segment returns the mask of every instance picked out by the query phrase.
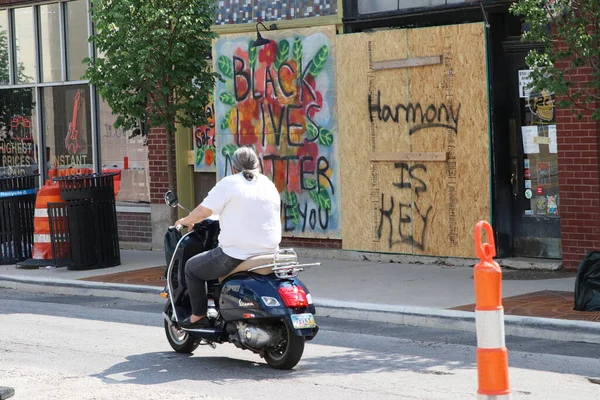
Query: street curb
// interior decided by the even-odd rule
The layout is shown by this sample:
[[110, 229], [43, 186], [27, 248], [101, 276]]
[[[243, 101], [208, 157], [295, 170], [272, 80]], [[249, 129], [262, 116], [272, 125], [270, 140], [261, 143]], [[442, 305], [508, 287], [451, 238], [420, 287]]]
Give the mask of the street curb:
[[[315, 299], [318, 315], [335, 318], [353, 319], [413, 326], [437, 328], [476, 332], [474, 312], [412, 306], [383, 305], [370, 303], [356, 303], [325, 299]], [[566, 320], [546, 318], [505, 315], [504, 319], [506, 336], [513, 336], [560, 341], [592, 343], [597, 344], [600, 340], [600, 323], [594, 322]]]
[[[437, 308], [342, 301], [322, 298], [314, 298], [318, 317], [326, 317], [387, 323], [402, 325], [459, 330], [476, 333], [475, 314], [471, 312]], [[164, 289], [159, 287], [86, 281], [10, 276], [0, 276], [0, 287], [20, 290], [36, 293], [46, 293], [67, 295], [102, 296], [157, 303], [163, 303], [165, 299], [157, 295]], [[571, 342], [580, 342], [597, 344], [600, 340], [600, 323], [596, 322], [579, 321], [504, 315], [506, 336], [513, 336]]]
[[[333, 260], [359, 262], [391, 263], [417, 265], [432, 265], [454, 267], [467, 267], [471, 268], [480, 261], [474, 258], [465, 258], [436, 256], [416, 255], [392, 253], [379, 253], [358, 251], [354, 250], [324, 249], [319, 248], [297, 247], [295, 250], [300, 258], [306, 258], [326, 260]], [[499, 258], [494, 260], [501, 266], [506, 268], [524, 270], [539, 270], [556, 271], [562, 269], [562, 262], [558, 260], [535, 259], [519, 258]]]
[[19, 290], [36, 293], [44, 293], [55, 294], [106, 297], [113, 297], [131, 300], [160, 303], [164, 302], [164, 298], [160, 298], [159, 294], [164, 289], [159, 287], [110, 283], [48, 278], [36, 278], [13, 276], [0, 276], [0, 287]]

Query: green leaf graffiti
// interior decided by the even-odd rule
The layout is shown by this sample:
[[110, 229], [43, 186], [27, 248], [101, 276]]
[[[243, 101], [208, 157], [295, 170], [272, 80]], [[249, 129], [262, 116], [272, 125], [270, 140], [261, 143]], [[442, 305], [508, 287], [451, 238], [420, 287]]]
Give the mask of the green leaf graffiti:
[[296, 38], [293, 45], [293, 59], [299, 64], [303, 54], [303, 46], [300, 38]]
[[285, 190], [284, 193], [284, 201], [287, 205], [294, 206], [298, 205], [297, 197], [296, 193], [292, 191], [292, 192]]
[[330, 211], [332, 206], [331, 198], [329, 194], [326, 189], [321, 186], [320, 185], [319, 190], [315, 189], [309, 192], [311, 198], [317, 206], [321, 209]]
[[233, 106], [234, 104], [235, 106], [236, 102], [235, 98], [233, 94], [226, 92], [224, 92], [220, 94], [219, 98], [221, 102], [221, 103]]
[[287, 213], [291, 218], [292, 222], [297, 226], [299, 223], [300, 216], [299, 213], [298, 206], [295, 206], [287, 209]]
[[229, 78], [233, 78], [233, 66], [231, 61], [224, 55], [223, 55], [219, 57], [218, 62], [218, 67], [221, 73], [227, 77]]
[[329, 52], [328, 47], [324, 44], [318, 51], [313, 59], [310, 67], [309, 72], [314, 78], [322, 71], [326, 64]]
[[332, 132], [324, 128], [320, 128], [319, 133], [319, 137], [318, 141], [320, 145], [326, 146], [328, 147], [332, 145], [333, 141], [333, 136]]
[[256, 62], [257, 58], [257, 47], [252, 47], [252, 45], [254, 41], [251, 40], [249, 44], [248, 58], [250, 66], [254, 66]]
[[202, 161], [204, 157], [204, 149], [205, 148], [201, 147], [197, 149], [196, 158], [195, 162], [196, 164], [200, 164]]
[[233, 155], [238, 148], [235, 144], [226, 144], [228, 145], [224, 145], [222, 151], [222, 155], [225, 157], [229, 157], [230, 159], [234, 156]]
[[308, 124], [306, 128], [308, 136], [310, 139], [314, 139], [319, 133], [316, 127], [312, 124]]
[[229, 128], [229, 122], [231, 114], [233, 111], [233, 109], [232, 109], [228, 111], [221, 121], [220, 127], [222, 132], [225, 131]]
[[290, 45], [288, 41], [289, 40], [284, 39], [279, 42], [278, 46], [277, 55], [275, 63], [275, 67], [278, 68], [282, 65], [281, 64], [288, 60], [290, 51]]
[[305, 179], [304, 182], [304, 187], [309, 188], [311, 188], [311, 190], [316, 190], [317, 186], [317, 181], [314, 179]]
[[295, 192], [288, 192], [286, 189], [284, 192], [284, 203], [286, 206], [286, 213], [291, 219], [294, 225], [298, 225], [300, 216], [299, 213], [297, 196]]

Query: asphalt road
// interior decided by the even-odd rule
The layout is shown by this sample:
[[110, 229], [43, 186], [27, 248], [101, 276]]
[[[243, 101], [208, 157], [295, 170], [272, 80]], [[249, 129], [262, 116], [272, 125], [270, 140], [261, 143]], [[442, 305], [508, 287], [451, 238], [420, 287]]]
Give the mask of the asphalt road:
[[[247, 399], [252, 398], [285, 400], [300, 399], [475, 399], [477, 387], [474, 333], [316, 318], [322, 329], [315, 340], [307, 344], [303, 361], [292, 371], [274, 371], [258, 356], [230, 345], [221, 345], [215, 350], [202, 346], [191, 356], [178, 355], [170, 349], [162, 327], [162, 305], [104, 298], [33, 294], [0, 289], [0, 386], [15, 387], [14, 400], [69, 399], [83, 400], [118, 399]], [[545, 341], [508, 337], [508, 343], [512, 398], [533, 400], [600, 399], [600, 386], [587, 379], [600, 376], [600, 345]]]

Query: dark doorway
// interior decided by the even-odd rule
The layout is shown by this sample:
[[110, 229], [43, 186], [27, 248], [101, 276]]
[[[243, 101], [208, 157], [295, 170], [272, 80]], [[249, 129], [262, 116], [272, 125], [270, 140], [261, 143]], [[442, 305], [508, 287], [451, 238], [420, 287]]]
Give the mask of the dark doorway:
[[529, 69], [524, 58], [533, 47], [523, 44], [518, 37], [503, 43], [506, 60], [507, 88], [510, 98], [509, 132], [510, 146], [510, 171], [512, 194], [513, 250], [514, 256], [549, 258], [561, 258], [557, 145], [556, 141], [555, 100], [553, 94], [546, 91], [540, 93], [531, 91], [526, 87], [529, 80]]
[[204, 199], [207, 195], [209, 191], [213, 188], [216, 183], [216, 173], [210, 172], [194, 172], [194, 190], [195, 206], [199, 205]]

